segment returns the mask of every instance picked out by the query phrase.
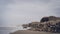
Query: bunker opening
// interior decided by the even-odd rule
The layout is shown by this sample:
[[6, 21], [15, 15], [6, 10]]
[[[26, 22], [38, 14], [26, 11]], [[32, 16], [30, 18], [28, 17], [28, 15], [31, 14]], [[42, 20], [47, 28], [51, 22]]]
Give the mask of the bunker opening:
[[40, 22], [45, 22], [49, 21], [49, 18], [45, 17], [46, 18], [42, 18]]

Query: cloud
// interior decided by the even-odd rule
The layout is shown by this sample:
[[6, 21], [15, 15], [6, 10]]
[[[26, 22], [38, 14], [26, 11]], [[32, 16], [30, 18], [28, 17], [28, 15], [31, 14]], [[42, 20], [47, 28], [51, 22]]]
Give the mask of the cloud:
[[60, 0], [52, 0], [50, 4], [50, 8], [52, 8], [50, 10], [57, 16], [59, 16], [60, 10]]
[[[59, 3], [60, 5], [60, 0], [7, 0], [3, 1], [6, 3], [1, 3], [0, 6], [1, 4], [0, 8], [1, 6], [0, 10], [4, 12], [0, 13], [2, 14], [2, 22], [3, 20], [2, 26], [8, 26], [6, 25], [11, 26], [15, 26], [19, 24], [28, 23], [32, 21], [40, 21], [40, 19], [44, 16], [52, 16], [50, 15], [55, 16], [57, 16], [59, 12], [59, 7], [60, 7]], [[2, 0], [1, 1], [3, 2]], [[2, 4], [4, 5], [1, 5]], [[58, 12], [57, 13], [57, 11], [58, 11]]]

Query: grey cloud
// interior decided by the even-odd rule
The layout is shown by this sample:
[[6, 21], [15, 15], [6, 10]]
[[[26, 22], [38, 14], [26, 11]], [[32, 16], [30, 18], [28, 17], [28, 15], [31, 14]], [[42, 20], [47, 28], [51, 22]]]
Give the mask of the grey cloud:
[[52, 11], [58, 16], [60, 16], [60, 8], [56, 8]]
[[[1, 4], [3, 4], [3, 5], [1, 5], [2, 7], [1, 7], [2, 9], [0, 9], [1, 11], [4, 11], [2, 12], [3, 16], [2, 17], [3, 18], [2, 21], [4, 21], [3, 23], [1, 23], [3, 26], [6, 26], [9, 25], [9, 26], [12, 24], [12, 25], [16, 25], [16, 24], [28, 23], [32, 21], [40, 21], [40, 20], [42, 16], [49, 16], [52, 15], [53, 16], [53, 15], [55, 16], [58, 15], [59, 12], [60, 10], [60, 7], [59, 6], [60, 6], [60, 2], [59, 2], [60, 0], [13, 0], [13, 1], [12, 0], [5, 0], [3, 1], [3, 0], [1, 0], [2, 1]], [[2, 2], [4, 2], [4, 3], [2, 3]], [[59, 8], [58, 7], [59, 7]], [[4, 8], [4, 9], [3, 9]]]
[[44, 3], [48, 3], [52, 0], [39, 0], [40, 2]]
[[56, 14], [56, 16], [59, 16], [60, 12], [60, 0], [51, 0], [51, 6], [50, 4], [51, 7], [50, 8], [52, 12]]
[[0, 26], [7, 24], [2, 22], [6, 22], [5, 21], [3, 17], [5, 13], [7, 5], [13, 2], [11, 1], [13, 0], [0, 0]]

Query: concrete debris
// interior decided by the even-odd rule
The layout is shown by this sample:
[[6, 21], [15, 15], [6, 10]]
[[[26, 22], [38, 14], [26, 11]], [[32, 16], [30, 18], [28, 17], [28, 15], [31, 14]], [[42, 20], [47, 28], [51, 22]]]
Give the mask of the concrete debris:
[[52, 32], [60, 32], [60, 17], [50, 16], [48, 17], [44, 17], [39, 21], [41, 22], [32, 22], [28, 24], [23, 24], [23, 26], [22, 24], [23, 28], [27, 28], [29, 27], [31, 28], [26, 30], [28, 30], [39, 31]]

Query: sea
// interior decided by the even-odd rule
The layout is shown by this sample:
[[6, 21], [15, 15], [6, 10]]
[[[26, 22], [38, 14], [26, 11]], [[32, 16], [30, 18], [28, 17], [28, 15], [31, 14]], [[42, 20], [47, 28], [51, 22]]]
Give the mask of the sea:
[[16, 29], [16, 27], [0, 27], [0, 34], [10, 34], [10, 33], [15, 31]]
[[[19, 30], [19, 28], [13, 27], [0, 27], [0, 34], [9, 34], [15, 32], [15, 31]], [[60, 33], [47, 33], [50, 34], [60, 34]], [[46, 32], [45, 34], [47, 34]]]
[[21, 26], [19, 27], [0, 27], [0, 34], [9, 34], [19, 30], [27, 30], [22, 28], [24, 27]]

